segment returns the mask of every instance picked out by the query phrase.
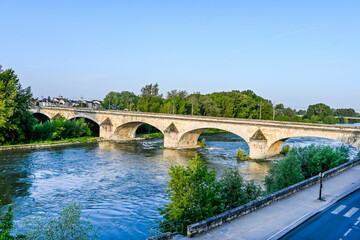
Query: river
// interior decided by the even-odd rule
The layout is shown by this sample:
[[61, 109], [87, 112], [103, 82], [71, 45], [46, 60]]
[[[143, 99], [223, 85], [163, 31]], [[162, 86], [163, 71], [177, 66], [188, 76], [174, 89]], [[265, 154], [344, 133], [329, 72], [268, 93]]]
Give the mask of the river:
[[[197, 153], [202, 157], [211, 169], [218, 171], [220, 175], [224, 168], [231, 166], [239, 166], [241, 173], [246, 180], [254, 180], [261, 183], [270, 165], [270, 161], [242, 161], [235, 159], [236, 152], [239, 147], [248, 151], [248, 146], [241, 138], [229, 133], [217, 133], [215, 134], [203, 134], [201, 137], [206, 139], [207, 148], [195, 150], [178, 150], [158, 149], [163, 143], [163, 139], [144, 140], [124, 143], [100, 142], [67, 146], [57, 146], [34, 150], [16, 150], [0, 152], [0, 198], [3, 203], [8, 204], [14, 202], [15, 225], [21, 233], [23, 218], [43, 213], [56, 214], [67, 202], [74, 201], [83, 205], [83, 215], [99, 229], [100, 239], [146, 239], [149, 235], [149, 229], [155, 226], [155, 221], [161, 219], [157, 209], [167, 203], [166, 193], [169, 167], [175, 164], [185, 165], [187, 161]], [[307, 138], [289, 139], [285, 144], [293, 145], [328, 144], [334, 147], [342, 145], [341, 143], [325, 139]], [[351, 147], [350, 151], [352, 158], [357, 154], [357, 150]]]

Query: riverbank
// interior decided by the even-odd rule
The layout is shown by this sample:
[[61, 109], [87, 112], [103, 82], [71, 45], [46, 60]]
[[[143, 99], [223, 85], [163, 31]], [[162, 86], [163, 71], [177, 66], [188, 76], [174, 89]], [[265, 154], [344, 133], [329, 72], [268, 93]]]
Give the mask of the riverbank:
[[[334, 203], [348, 192], [354, 189], [360, 185], [360, 167], [359, 165], [360, 159], [353, 161], [352, 167], [346, 169], [342, 171], [339, 165], [339, 173], [334, 173], [335, 176], [330, 177], [323, 182], [323, 186], [322, 200], [318, 200], [319, 189], [319, 185], [315, 184], [293, 194], [281, 200], [247, 214], [222, 225], [192, 238], [194, 239], [277, 239], [285, 233], [323, 209], [324, 207], [329, 206]], [[180, 240], [190, 239], [190, 238], [178, 235], [173, 239]], [[327, 172], [337, 171], [336, 168]], [[274, 193], [270, 197], [275, 198]], [[214, 221], [214, 217], [210, 220]], [[347, 162], [347, 165], [352, 164]], [[289, 191], [289, 189], [283, 191]]]
[[84, 143], [94, 142], [99, 141], [103, 141], [98, 137], [82, 137], [78, 138], [68, 139], [55, 141], [51, 140], [47, 140], [33, 143], [22, 144], [10, 145], [0, 146], [0, 151], [3, 150], [27, 149], [40, 148], [54, 146], [58, 146], [75, 144]]

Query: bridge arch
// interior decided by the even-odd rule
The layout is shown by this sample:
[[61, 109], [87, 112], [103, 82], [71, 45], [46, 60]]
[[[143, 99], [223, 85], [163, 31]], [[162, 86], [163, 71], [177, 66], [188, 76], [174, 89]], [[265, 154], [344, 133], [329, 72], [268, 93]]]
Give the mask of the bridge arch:
[[249, 151], [251, 150], [249, 144], [242, 135], [243, 134], [239, 134], [233, 131], [229, 131], [228, 129], [225, 129], [217, 127], [207, 127], [205, 128], [200, 128], [191, 130], [186, 132], [180, 136], [178, 144], [179, 149], [180, 148], [194, 148], [198, 147], [198, 142], [200, 135], [206, 131], [206, 130], [215, 129], [222, 130], [235, 135], [239, 137], [244, 140], [244, 142], [248, 145], [249, 149]]
[[48, 115], [44, 113], [36, 112], [34, 112], [33, 115], [38, 121], [42, 123], [48, 121], [52, 120], [50, 119], [52, 118]]
[[79, 116], [74, 116], [67, 119], [69, 121], [79, 119], [84, 119], [88, 126], [92, 132], [93, 136], [98, 137], [99, 137], [100, 133], [100, 125], [95, 118], [93, 118], [89, 116], [81, 116], [77, 115]]
[[115, 129], [113, 134], [111, 138], [113, 140], [131, 140], [135, 139], [136, 135], [136, 132], [139, 127], [144, 124], [147, 124], [157, 129], [163, 134], [164, 134], [164, 132], [161, 127], [156, 124], [150, 123], [151, 122], [139, 121], [135, 121], [131, 122], [128, 122], [123, 124], [119, 126]]

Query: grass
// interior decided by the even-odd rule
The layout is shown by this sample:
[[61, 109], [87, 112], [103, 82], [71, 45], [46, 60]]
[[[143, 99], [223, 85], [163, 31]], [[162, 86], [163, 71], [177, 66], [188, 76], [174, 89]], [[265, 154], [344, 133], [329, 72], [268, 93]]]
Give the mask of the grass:
[[58, 140], [49, 140], [51, 139], [44, 140], [30, 141], [26, 143], [11, 144], [7, 143], [3, 145], [0, 145], [0, 147], [11, 146], [20, 146], [24, 145], [24, 146], [28, 145], [41, 144], [50, 144], [69, 143], [76, 143], [80, 142], [82, 143], [89, 142], [93, 142], [97, 141], [98, 137], [81, 137], [77, 138], [70, 138]]

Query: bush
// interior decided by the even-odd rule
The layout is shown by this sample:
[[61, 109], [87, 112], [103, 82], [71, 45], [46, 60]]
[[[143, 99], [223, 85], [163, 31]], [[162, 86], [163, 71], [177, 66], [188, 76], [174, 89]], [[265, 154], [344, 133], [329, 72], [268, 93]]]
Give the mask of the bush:
[[285, 145], [281, 150], [280, 153], [284, 155], [287, 155], [288, 151], [289, 153], [290, 147], [289, 145]]
[[245, 156], [246, 152], [247, 151], [243, 151], [240, 146], [237, 151], [236, 156], [239, 160], [249, 160], [249, 158], [246, 154]]
[[206, 140], [204, 138], [200, 141], [198, 141], [198, 146], [201, 148], [206, 148], [207, 146], [205, 143]]
[[1, 224], [0, 225], [0, 239], [2, 240], [13, 239], [15, 238], [11, 236], [11, 231], [13, 227], [13, 220], [12, 205], [10, 205], [7, 210], [7, 211], [4, 216], [0, 211]]
[[295, 147], [290, 150], [285, 159], [283, 159], [271, 165], [267, 175], [265, 178], [265, 185], [267, 193], [271, 193], [279, 190], [316, 175], [321, 171], [322, 164], [324, 164], [324, 170], [326, 171], [345, 163], [348, 161], [348, 154], [349, 150], [344, 146], [339, 147], [334, 149], [329, 146], [319, 146], [311, 145], [306, 147]]
[[301, 166], [301, 170], [303, 174], [306, 179], [316, 175], [321, 171], [321, 166], [323, 162], [325, 171], [331, 169], [347, 162], [348, 158], [349, 149], [343, 145], [334, 149], [329, 146], [321, 146], [311, 145], [303, 148], [298, 147], [292, 148], [291, 152], [296, 155], [296, 157], [300, 162]]
[[267, 193], [271, 193], [292, 185], [305, 179], [301, 171], [300, 163], [295, 154], [289, 153], [285, 159], [280, 160], [276, 163], [273, 163], [270, 167], [268, 173], [265, 178], [265, 185]]
[[88, 221], [84, 221], [80, 219], [81, 211], [81, 205], [75, 203], [71, 203], [66, 206], [60, 212], [58, 217], [52, 217], [46, 216], [41, 218], [41, 217], [30, 218], [26, 219], [24, 229], [25, 227], [25, 239], [32, 240], [56, 240], [61, 239], [66, 240], [77, 239], [81, 240], [94, 239], [98, 239], [97, 234], [93, 226]]
[[183, 228], [186, 232], [186, 227], [190, 224], [206, 219], [222, 212], [223, 210], [221, 207], [223, 201], [220, 198], [221, 185], [216, 179], [216, 171], [208, 171], [207, 165], [203, 162], [201, 158], [196, 154], [189, 162], [185, 168], [182, 166], [171, 166], [169, 176], [170, 174], [171, 179], [168, 183], [169, 188], [167, 191], [171, 203], [167, 205], [163, 209], [159, 209], [165, 220], [160, 223], [165, 224], [176, 220]]
[[262, 191], [260, 187], [256, 185], [253, 181], [248, 182], [244, 182], [242, 176], [240, 175], [238, 167], [232, 167], [234, 168], [229, 168], [225, 170], [220, 180], [221, 188], [221, 197], [224, 201], [224, 205], [223, 209], [226, 211], [234, 208], [256, 199], [262, 195]]
[[34, 125], [33, 132], [32, 140], [59, 140], [69, 138], [82, 137], [87, 136], [91, 136], [92, 132], [86, 123], [84, 119], [66, 121], [64, 117], [55, 117], [52, 121], [48, 121], [44, 123], [41, 123]]

